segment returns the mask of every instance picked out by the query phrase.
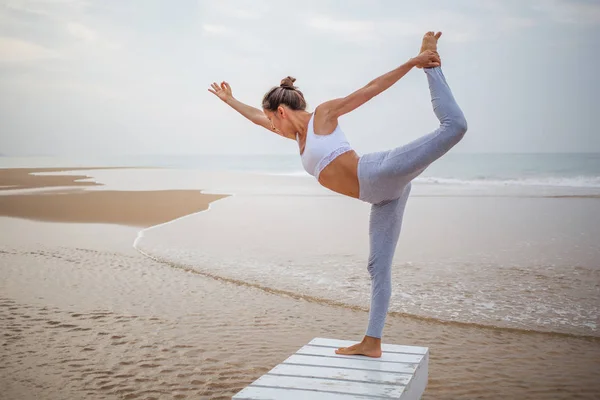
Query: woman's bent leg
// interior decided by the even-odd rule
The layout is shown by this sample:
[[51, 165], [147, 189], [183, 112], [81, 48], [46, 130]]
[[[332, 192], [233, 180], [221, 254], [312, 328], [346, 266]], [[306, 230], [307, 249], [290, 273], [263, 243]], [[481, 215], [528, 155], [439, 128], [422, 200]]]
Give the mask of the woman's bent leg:
[[424, 69], [428, 79], [432, 103], [434, 112], [440, 122], [440, 126], [435, 131], [408, 144], [389, 151], [381, 160], [381, 172], [388, 177], [394, 177], [401, 185], [409, 182], [425, 170], [429, 165], [447, 152], [462, 139], [467, 129], [467, 122], [461, 110], [455, 100], [440, 67]]

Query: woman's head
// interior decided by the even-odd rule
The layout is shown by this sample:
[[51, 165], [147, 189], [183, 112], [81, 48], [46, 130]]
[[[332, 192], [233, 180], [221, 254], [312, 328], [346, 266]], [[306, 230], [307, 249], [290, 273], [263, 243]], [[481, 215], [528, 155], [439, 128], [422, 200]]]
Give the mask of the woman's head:
[[292, 125], [289, 116], [295, 111], [306, 111], [306, 102], [303, 94], [293, 83], [297, 80], [289, 76], [281, 80], [280, 86], [274, 87], [267, 92], [263, 97], [262, 106], [263, 110], [273, 125], [279, 132], [285, 136], [296, 133], [291, 131]]

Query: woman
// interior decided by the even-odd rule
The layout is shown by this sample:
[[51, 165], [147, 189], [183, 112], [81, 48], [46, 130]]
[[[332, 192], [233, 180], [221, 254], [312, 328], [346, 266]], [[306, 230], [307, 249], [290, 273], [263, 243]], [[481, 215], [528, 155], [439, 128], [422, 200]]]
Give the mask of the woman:
[[[381, 357], [381, 339], [391, 295], [391, 265], [401, 228], [404, 209], [411, 189], [411, 181], [420, 174], [434, 161], [442, 156], [461, 140], [467, 129], [467, 123], [461, 110], [456, 103], [441, 71], [441, 63], [437, 50], [437, 41], [442, 33], [427, 32], [424, 36], [420, 54], [394, 70], [375, 79], [365, 86], [346, 97], [336, 99], [320, 104], [313, 113], [305, 112], [306, 102], [302, 94], [293, 84], [295, 79], [290, 77], [283, 79], [280, 86], [272, 88], [263, 98], [262, 111], [240, 102], [233, 97], [229, 83], [213, 84], [210, 91], [251, 121], [286, 138], [297, 140], [303, 165], [307, 172], [316, 177], [320, 184], [335, 192], [371, 203], [369, 235], [370, 239], [370, 252], [367, 269], [371, 277], [372, 287], [370, 313], [366, 334], [361, 342], [349, 347], [336, 350], [337, 354], [356, 354], [374, 357]], [[338, 118], [354, 110], [391, 86], [414, 67], [423, 68], [428, 80], [434, 112], [441, 123], [438, 129], [406, 145], [392, 150], [367, 154], [360, 156], [351, 148], [338, 123]]]

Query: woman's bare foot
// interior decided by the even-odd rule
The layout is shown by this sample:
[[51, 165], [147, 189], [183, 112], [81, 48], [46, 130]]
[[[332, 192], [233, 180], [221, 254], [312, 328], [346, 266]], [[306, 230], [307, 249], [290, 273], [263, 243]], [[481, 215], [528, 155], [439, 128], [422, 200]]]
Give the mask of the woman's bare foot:
[[434, 33], [433, 31], [429, 31], [424, 35], [421, 48], [419, 54], [425, 51], [429, 50], [437, 52], [437, 42], [440, 37], [441, 37], [442, 33], [440, 32]]
[[335, 351], [336, 354], [347, 355], [362, 355], [370, 357], [377, 358], [381, 357], [382, 353], [381, 348], [381, 339], [368, 336], [365, 336], [361, 342], [351, 346], [343, 348], [340, 348]]

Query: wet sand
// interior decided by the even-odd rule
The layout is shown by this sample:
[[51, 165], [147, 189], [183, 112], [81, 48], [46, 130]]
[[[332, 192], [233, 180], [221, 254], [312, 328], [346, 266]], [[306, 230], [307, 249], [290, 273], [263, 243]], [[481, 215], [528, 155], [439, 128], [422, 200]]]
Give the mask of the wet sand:
[[[132, 227], [108, 224], [88, 224], [46, 223], [14, 218], [0, 218], [0, 329], [3, 339], [0, 349], [0, 399], [227, 399], [290, 355], [314, 337], [361, 340], [368, 313], [343, 307], [321, 304], [219, 279], [148, 259], [130, 247], [138, 230]], [[567, 335], [521, 332], [390, 316], [385, 327], [384, 342], [429, 347], [431, 352], [429, 382], [424, 399], [516, 398], [521, 399], [595, 399], [600, 391], [600, 340]]]
[[[78, 224], [51, 224], [3, 218], [0, 251], [0, 315], [4, 340], [0, 356], [0, 386], [6, 399], [64, 399], [69, 398], [106, 399], [148, 399], [153, 398], [226, 399], [278, 364], [315, 336], [356, 340], [361, 338], [367, 317], [366, 312], [314, 303], [270, 293], [260, 289], [226, 282], [150, 260], [132, 251], [131, 240], [137, 230], [114, 226]], [[600, 343], [596, 340], [549, 334], [523, 333], [422, 321], [410, 318], [390, 317], [387, 322], [385, 341], [392, 343], [428, 346], [431, 352], [429, 381], [425, 399], [513, 398], [526, 399], [594, 399], [599, 392]]]
[[[135, 191], [84, 190], [83, 187], [102, 186], [95, 182], [78, 180], [92, 178], [85, 175], [32, 175], [32, 173], [65, 171], [71, 169], [45, 169], [0, 169], [0, 188], [6, 195], [0, 196], [0, 216], [16, 217], [42, 221], [92, 223], [106, 223], [145, 227], [156, 225], [193, 213], [207, 209], [210, 203], [227, 196], [203, 194], [197, 190]], [[53, 188], [57, 188], [53, 191], [33, 192], [25, 194], [8, 194], [11, 190]]]

